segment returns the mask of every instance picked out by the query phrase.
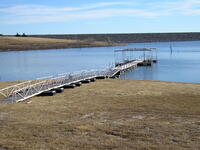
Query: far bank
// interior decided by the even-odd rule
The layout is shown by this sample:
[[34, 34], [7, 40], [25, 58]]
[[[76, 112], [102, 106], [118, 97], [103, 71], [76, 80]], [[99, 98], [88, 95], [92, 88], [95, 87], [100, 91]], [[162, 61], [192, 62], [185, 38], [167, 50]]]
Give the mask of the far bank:
[[72, 48], [76, 48], [95, 47], [102, 47], [115, 46], [124, 45], [122, 44], [114, 43], [112, 42], [96, 41], [92, 39], [75, 40], [67, 39], [55, 39], [51, 38], [33, 37], [23, 37], [5, 36], [0, 36], [0, 52], [7, 51], [13, 51], [28, 50], [32, 50], [51, 49], [55, 49]]
[[92, 39], [96, 41], [110, 42], [119, 43], [131, 43], [150, 42], [161, 42], [180, 41], [199, 41], [200, 39], [200, 32], [176, 32], [172, 33], [115, 33], [111, 34], [107, 33], [103, 34], [55, 34], [37, 35], [29, 35], [32, 37], [52, 38], [60, 39], [64, 39], [79, 40]]

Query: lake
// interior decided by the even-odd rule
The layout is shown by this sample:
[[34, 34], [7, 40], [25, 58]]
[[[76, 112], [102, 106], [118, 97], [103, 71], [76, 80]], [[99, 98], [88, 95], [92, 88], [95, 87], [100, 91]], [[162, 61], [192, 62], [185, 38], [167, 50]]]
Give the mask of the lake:
[[[200, 41], [188, 41], [184, 42], [164, 42], [142, 43], [130, 43], [126, 46], [106, 47], [85, 48], [81, 48], [46, 50], [20, 51], [10, 52], [0, 52], [0, 81], [27, 80], [32, 80], [40, 77], [54, 75], [63, 73], [68, 72], [72, 72], [84, 70], [97, 69], [103, 69], [113, 65], [115, 61], [114, 50], [118, 49], [127, 48], [134, 48], [153, 47], [158, 49], [158, 63], [151, 67], [139, 67], [134, 70], [127, 72], [120, 77], [123, 78], [149, 80], [175, 81], [180, 82], [187, 82], [200, 83]], [[170, 45], [172, 45], [173, 52], [171, 54]]]

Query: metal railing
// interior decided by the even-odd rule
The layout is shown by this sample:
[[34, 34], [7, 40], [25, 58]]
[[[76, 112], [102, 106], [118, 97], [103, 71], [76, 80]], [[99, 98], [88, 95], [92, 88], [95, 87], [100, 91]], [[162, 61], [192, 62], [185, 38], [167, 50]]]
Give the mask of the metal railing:
[[53, 77], [52, 76], [48, 77], [39, 78], [36, 80], [32, 80], [23, 82], [6, 88], [0, 90], [0, 95], [2, 95], [4, 97], [2, 101], [6, 103], [23, 101], [24, 100], [39, 94], [45, 91], [46, 91], [64, 86], [64, 85], [68, 85], [72, 83], [78, 82], [84, 80], [93, 78], [101, 76], [111, 76], [113, 71], [113, 69], [109, 68], [111, 69], [99, 70], [93, 70], [70, 73], [67, 73], [61, 74], [57, 76]]

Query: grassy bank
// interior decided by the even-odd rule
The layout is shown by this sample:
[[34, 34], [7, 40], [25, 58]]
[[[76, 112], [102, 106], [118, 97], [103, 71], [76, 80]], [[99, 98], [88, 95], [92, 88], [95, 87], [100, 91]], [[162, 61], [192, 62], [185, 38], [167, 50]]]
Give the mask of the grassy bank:
[[36, 97], [29, 99], [30, 103], [25, 102], [0, 106], [0, 147], [23, 150], [48, 149], [73, 149], [75, 150], [80, 149], [84, 150], [93, 149], [159, 149], [200, 149], [200, 84], [162, 82], [150, 81], [124, 80], [115, 80], [107, 79], [84, 85], [74, 89], [65, 90], [63, 94], [58, 94], [52, 97]]
[[100, 42], [89, 39], [85, 40], [75, 40], [59, 39], [47, 38], [29, 37], [9, 37], [3, 36], [1, 37], [0, 38], [0, 51], [9, 51], [26, 50], [45, 49], [53, 49], [70, 48], [74, 48], [91, 47], [95, 47], [112, 46], [116, 46], [121, 44], [117, 44], [109, 42]]

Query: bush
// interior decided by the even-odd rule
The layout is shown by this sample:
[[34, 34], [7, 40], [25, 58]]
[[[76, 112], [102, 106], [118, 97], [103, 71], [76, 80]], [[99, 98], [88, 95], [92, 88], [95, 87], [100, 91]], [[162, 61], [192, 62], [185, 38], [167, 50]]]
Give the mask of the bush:
[[3, 36], [3, 34], [0, 34], [0, 36]]
[[24, 32], [22, 35], [23, 37], [27, 37], [27, 36]]
[[18, 33], [14, 36], [19, 37], [20, 37], [20, 34]]

